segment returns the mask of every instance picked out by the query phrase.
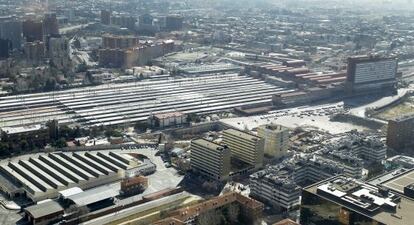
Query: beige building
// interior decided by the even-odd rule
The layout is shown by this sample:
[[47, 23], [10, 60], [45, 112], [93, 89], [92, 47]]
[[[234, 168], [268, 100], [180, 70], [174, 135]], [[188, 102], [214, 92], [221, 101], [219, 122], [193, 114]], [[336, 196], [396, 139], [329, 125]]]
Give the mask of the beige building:
[[198, 139], [191, 142], [191, 168], [195, 171], [199, 172], [204, 175], [214, 180], [219, 181], [226, 181], [229, 177], [230, 169], [231, 165], [230, 162], [231, 154], [230, 149], [226, 146], [219, 145], [215, 143], [202, 139]]
[[264, 153], [268, 156], [278, 158], [285, 156], [287, 152], [289, 145], [289, 130], [285, 127], [278, 125], [263, 125], [257, 128], [258, 136], [264, 139]]
[[228, 129], [223, 132], [223, 140], [224, 144], [228, 146], [231, 151], [232, 157], [254, 166], [257, 169], [263, 167], [264, 145], [264, 140], [257, 136], [241, 131], [233, 129]]

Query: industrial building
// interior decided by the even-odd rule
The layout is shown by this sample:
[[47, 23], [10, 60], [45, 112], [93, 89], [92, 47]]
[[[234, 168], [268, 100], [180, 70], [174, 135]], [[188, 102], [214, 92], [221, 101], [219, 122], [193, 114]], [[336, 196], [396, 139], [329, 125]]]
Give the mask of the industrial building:
[[264, 139], [254, 135], [241, 131], [234, 129], [228, 129], [223, 131], [223, 143], [230, 148], [232, 158], [235, 158], [250, 165], [254, 166], [255, 169], [259, 169], [263, 166], [264, 148]]
[[257, 130], [258, 136], [264, 139], [264, 154], [271, 157], [276, 158], [280, 158], [285, 156], [289, 147], [289, 129], [280, 125], [270, 124], [268, 125], [263, 125], [258, 127]]
[[151, 80], [147, 81], [100, 85], [99, 86], [78, 88], [60, 91], [0, 97], [0, 127], [18, 127], [35, 124], [42, 124], [50, 120], [56, 119], [61, 124], [68, 124], [77, 123], [84, 127], [117, 125], [122, 126], [139, 122], [145, 122], [151, 114], [179, 111], [186, 114], [197, 113], [206, 113], [227, 110], [236, 107], [260, 103], [271, 103], [272, 94], [293, 91], [288, 89], [280, 88], [250, 77], [233, 74], [219, 75], [213, 75], [196, 78], [177, 78], [170, 80]]
[[230, 149], [226, 146], [219, 145], [215, 143], [202, 139], [198, 139], [191, 142], [191, 169], [204, 175], [212, 180], [217, 181], [225, 181], [229, 179], [229, 177], [231, 166], [231, 154]]
[[0, 166], [0, 176], [3, 178], [1, 184], [1, 190], [6, 193], [11, 197], [19, 195], [23, 195], [35, 202], [50, 198], [54, 198], [58, 196], [60, 191], [70, 188], [77, 187], [84, 189], [88, 189], [116, 181], [122, 179], [125, 175], [125, 171], [132, 169], [138, 166], [140, 162], [129, 156], [110, 151], [111, 152], [93, 152], [55, 153], [35, 155], [27, 159], [19, 159], [2, 162]]
[[[362, 223], [392, 225], [404, 225], [412, 223], [411, 215], [413, 210], [414, 202], [411, 198], [404, 194], [399, 194], [386, 188], [373, 185], [344, 176], [336, 176], [304, 188], [302, 192], [302, 198], [300, 220], [301, 224], [319, 224], [323, 223], [330, 224], [343, 224], [348, 225]], [[324, 213], [320, 213], [322, 209]]]

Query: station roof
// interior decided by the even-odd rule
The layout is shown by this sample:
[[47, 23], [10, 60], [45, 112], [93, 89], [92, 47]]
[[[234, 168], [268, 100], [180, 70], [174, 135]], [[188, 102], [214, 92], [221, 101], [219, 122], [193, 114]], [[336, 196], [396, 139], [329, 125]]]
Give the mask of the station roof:
[[97, 188], [96, 188], [85, 191], [74, 195], [68, 196], [67, 200], [68, 199], [70, 200], [78, 206], [84, 206], [114, 197], [119, 195], [119, 191], [107, 186], [102, 186]]
[[65, 190], [60, 191], [59, 193], [63, 198], [67, 198], [67, 197], [77, 194], [81, 193], [84, 191], [81, 188], [77, 187], [72, 187], [74, 188], [70, 188]]

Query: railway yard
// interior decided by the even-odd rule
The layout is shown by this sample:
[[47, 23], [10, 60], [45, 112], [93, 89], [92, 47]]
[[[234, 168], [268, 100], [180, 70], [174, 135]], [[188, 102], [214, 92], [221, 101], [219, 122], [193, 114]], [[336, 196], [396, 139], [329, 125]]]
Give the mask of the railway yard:
[[152, 114], [176, 111], [187, 113], [205, 113], [229, 109], [245, 105], [270, 102], [273, 94], [294, 91], [285, 88], [281, 88], [250, 77], [232, 74], [212, 75], [195, 78], [175, 78], [163, 80], [154, 80], [139, 82], [111, 84], [51, 92], [0, 97], [0, 127], [17, 127], [41, 124], [53, 119], [58, 120], [60, 124], [79, 124], [86, 127], [128, 124], [147, 120], [148, 116]]

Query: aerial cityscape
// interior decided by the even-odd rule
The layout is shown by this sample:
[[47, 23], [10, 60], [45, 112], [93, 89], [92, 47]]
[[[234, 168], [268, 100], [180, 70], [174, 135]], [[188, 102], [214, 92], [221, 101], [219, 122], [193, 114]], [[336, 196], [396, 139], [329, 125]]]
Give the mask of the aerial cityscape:
[[383, 225], [414, 225], [414, 1], [408, 0], [106, 0], [0, 0], [0, 225], [78, 225]]

